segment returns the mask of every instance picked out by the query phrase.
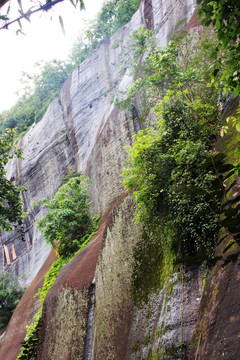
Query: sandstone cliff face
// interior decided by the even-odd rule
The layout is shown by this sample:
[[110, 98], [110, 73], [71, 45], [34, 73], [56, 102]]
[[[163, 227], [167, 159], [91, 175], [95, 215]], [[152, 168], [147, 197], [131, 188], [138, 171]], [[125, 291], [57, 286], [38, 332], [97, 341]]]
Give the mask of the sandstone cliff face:
[[[25, 158], [24, 160], [13, 161], [9, 163], [9, 177], [14, 177], [28, 189], [23, 195], [25, 211], [30, 211], [25, 223], [24, 241], [19, 241], [22, 235], [19, 231], [12, 234], [2, 233], [2, 244], [6, 245], [10, 254], [11, 263], [10, 267], [14, 274], [25, 275], [24, 283], [29, 284], [33, 279], [44, 262], [50, 250], [49, 246], [44, 242], [41, 234], [36, 228], [36, 221], [43, 216], [43, 210], [39, 208], [32, 208], [32, 201], [40, 203], [43, 197], [52, 198], [61, 184], [61, 179], [68, 171], [69, 166], [76, 167], [77, 171], [85, 173], [92, 180], [91, 189], [92, 211], [97, 214], [103, 214], [113, 200], [117, 198], [122, 191], [120, 176], [125, 157], [123, 146], [131, 144], [134, 128], [131, 114], [116, 109], [111, 103], [114, 98], [117, 87], [124, 89], [131, 80], [127, 71], [120, 74], [119, 56], [131, 33], [143, 25], [154, 28], [160, 46], [166, 45], [176, 23], [183, 18], [190, 18], [194, 10], [195, 0], [176, 1], [166, 0], [142, 1], [139, 11], [133, 16], [132, 21], [128, 23], [97, 49], [75, 70], [65, 83], [60, 94], [60, 98], [53, 101], [50, 105], [43, 119], [32, 127], [20, 142]], [[2, 269], [7, 262], [1, 250], [0, 268]], [[14, 244], [17, 260], [13, 261], [11, 250]], [[113, 47], [115, 43], [120, 40], [120, 44], [117, 48]]]
[[[177, 344], [182, 341], [188, 346], [196, 323], [199, 304], [201, 296], [202, 280], [201, 270], [187, 273], [184, 287], [178, 274], [174, 274], [161, 290], [151, 296], [149, 302], [141, 309], [136, 308], [129, 296], [134, 247], [141, 237], [141, 228], [133, 223], [134, 203], [130, 196], [122, 195], [123, 191], [120, 175], [126, 155], [122, 146], [131, 144], [133, 135], [137, 128], [130, 113], [115, 108], [111, 103], [117, 87], [124, 89], [131, 80], [127, 72], [119, 74], [119, 55], [131, 32], [144, 25], [154, 29], [159, 45], [166, 45], [176, 23], [186, 17], [190, 19], [194, 11], [196, 1], [150, 0], [142, 1], [139, 11], [133, 16], [132, 20], [92, 53], [86, 61], [80, 65], [66, 81], [60, 93], [60, 97], [51, 103], [45, 116], [40, 122], [34, 125], [21, 141], [26, 160], [9, 163], [9, 176], [18, 176], [20, 182], [24, 184], [28, 190], [24, 195], [25, 209], [31, 209], [25, 224], [25, 242], [19, 242], [19, 234], [2, 234], [2, 241], [10, 250], [13, 243], [19, 258], [9, 265], [13, 273], [25, 275], [25, 283], [29, 284], [44, 263], [50, 251], [36, 227], [36, 222], [43, 214], [43, 210], [39, 208], [32, 209], [32, 201], [40, 202], [43, 197], [52, 198], [60, 185], [61, 179], [67, 172], [70, 165], [91, 179], [90, 189], [92, 213], [103, 215], [104, 220], [97, 236], [89, 246], [65, 267], [45, 300], [43, 315], [43, 322], [40, 338], [39, 359], [72, 359], [79, 358], [101, 360], [146, 359], [177, 358]], [[89, 303], [93, 286], [95, 291], [92, 309], [92, 324], [89, 325]], [[0, 353], [0, 360], [4, 358], [10, 343], [7, 337]], [[112, 46], [120, 39], [120, 44], [116, 49]], [[2, 269], [4, 265], [4, 254], [2, 253]], [[9, 359], [16, 358], [12, 354]]]

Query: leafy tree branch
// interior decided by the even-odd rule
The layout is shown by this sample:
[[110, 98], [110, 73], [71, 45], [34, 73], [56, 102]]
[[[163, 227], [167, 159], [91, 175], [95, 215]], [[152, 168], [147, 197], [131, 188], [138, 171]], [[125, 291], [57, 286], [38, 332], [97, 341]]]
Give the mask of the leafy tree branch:
[[[21, 29], [21, 20], [25, 19], [26, 20], [30, 22], [30, 17], [34, 14], [41, 11], [48, 11], [58, 4], [59, 3], [63, 2], [65, 0], [48, 0], [43, 4], [40, 3], [40, 6], [32, 7], [28, 10], [24, 12], [23, 7], [21, 0], [18, 0], [19, 7], [18, 11], [20, 14], [20, 16], [12, 20], [10, 20], [9, 15], [10, 5], [9, 7], [9, 11], [8, 9], [6, 15], [0, 15], [0, 20], [4, 21], [4, 25], [0, 27], [0, 30], [4, 29], [8, 29], [9, 26], [17, 22], [20, 26]], [[80, 4], [80, 8], [81, 10], [85, 8], [83, 0], [75, 0], [70, 0], [71, 3], [75, 8], [79, 2]], [[9, 0], [2, 0], [0, 4], [0, 8], [4, 6]]]

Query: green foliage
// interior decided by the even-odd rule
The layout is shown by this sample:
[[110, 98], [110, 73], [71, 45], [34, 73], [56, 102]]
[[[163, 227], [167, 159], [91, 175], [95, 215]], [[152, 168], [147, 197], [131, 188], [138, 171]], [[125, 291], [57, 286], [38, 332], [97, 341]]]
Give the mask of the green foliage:
[[[216, 37], [212, 29], [208, 29], [200, 35], [196, 34], [190, 34], [183, 30], [174, 34], [169, 44], [166, 48], [161, 48], [156, 46], [154, 37], [152, 37], [152, 32], [144, 28], [133, 33], [123, 53], [122, 61], [124, 67], [129, 69], [134, 78], [134, 82], [126, 92], [119, 93], [115, 104], [121, 107], [130, 109], [135, 100], [136, 96], [141, 99], [140, 112], [140, 118], [144, 118], [153, 107], [167, 94], [169, 99], [173, 98], [180, 95], [186, 101], [197, 101], [198, 97], [206, 110], [212, 111], [214, 107], [218, 114], [217, 101], [217, 96], [223, 92], [224, 85], [221, 79], [223, 68], [218, 73], [217, 79], [213, 82], [209, 72], [209, 68], [215, 62], [211, 57], [211, 50], [215, 43]], [[228, 58], [228, 53], [222, 53], [223, 59]], [[142, 61], [138, 62], [141, 57]]]
[[46, 275], [43, 286], [35, 295], [39, 297], [41, 304], [41, 308], [34, 317], [33, 322], [27, 328], [27, 333], [24, 340], [22, 344], [21, 352], [17, 359], [20, 360], [33, 360], [37, 359], [38, 332], [41, 326], [41, 320], [43, 305], [44, 300], [47, 294], [51, 287], [54, 283], [59, 273], [62, 268], [69, 260], [69, 258], [67, 259], [60, 258], [55, 261]]
[[[221, 204], [225, 194], [223, 182], [233, 165], [224, 165], [225, 155], [214, 152], [213, 147], [221, 127], [219, 105], [219, 97], [223, 102], [225, 85], [223, 81], [224, 63], [213, 82], [208, 68], [214, 64], [211, 52], [216, 40], [213, 30], [209, 29], [201, 35], [190, 35], [183, 31], [174, 34], [167, 48], [154, 48], [154, 40], [148, 30], [140, 29], [139, 33], [134, 33], [127, 48], [131, 49], [130, 58], [133, 64], [129, 64], [134, 81], [126, 93], [121, 94], [120, 106], [130, 108], [135, 102], [140, 103], [140, 119], [145, 120], [147, 115], [151, 112], [152, 125], [135, 134], [133, 147], [127, 147], [128, 157], [123, 173], [123, 184], [128, 191], [132, 192], [136, 200], [138, 208], [135, 219], [143, 224], [144, 237], [135, 248], [132, 284], [133, 296], [136, 304], [140, 304], [142, 300], [146, 301], [150, 290], [159, 289], [174, 271], [173, 266], [180, 262], [184, 264], [186, 259], [200, 263], [214, 258], [214, 250], [221, 224], [220, 217], [225, 211], [225, 226], [230, 230], [229, 213]], [[159, 283], [152, 281], [152, 273], [159, 274]], [[222, 53], [222, 58], [228, 59], [230, 54], [226, 51]], [[142, 62], [136, 62], [136, 54], [142, 58]], [[236, 223], [239, 219], [238, 215], [233, 219]]]
[[31, 75], [27, 74], [23, 74], [24, 78], [27, 79], [27, 85], [29, 79], [33, 84], [33, 90], [30, 85], [30, 87], [26, 88], [26, 93], [32, 100], [32, 106], [34, 109], [34, 120], [37, 121], [42, 118], [49, 104], [52, 100], [58, 96], [60, 88], [66, 79], [70, 74], [72, 70], [72, 66], [67, 62], [56, 60], [50, 62], [46, 62], [42, 64], [38, 63], [35, 65], [38, 71], [38, 74]]
[[20, 192], [25, 189], [22, 187], [17, 188], [14, 184], [14, 180], [8, 180], [6, 177], [6, 171], [5, 167], [9, 159], [13, 158], [15, 156], [21, 159], [21, 150], [19, 149], [13, 148], [9, 154], [9, 150], [12, 144], [13, 139], [14, 135], [14, 131], [9, 130], [0, 137], [0, 230], [11, 231], [13, 227], [13, 223], [18, 222], [19, 226], [22, 222], [22, 216], [23, 218], [22, 209], [22, 202], [20, 198]]
[[81, 173], [76, 172], [76, 171], [73, 167], [69, 166], [68, 168], [68, 172], [66, 176], [64, 176], [61, 180], [61, 185], [64, 185], [65, 184], [72, 178], [81, 176]]
[[62, 185], [52, 200], [42, 199], [42, 207], [49, 209], [43, 218], [39, 220], [37, 225], [44, 235], [46, 241], [58, 252], [59, 256], [68, 257], [74, 253], [84, 241], [87, 236], [97, 227], [89, 212], [89, 207], [86, 200], [89, 198], [87, 186], [88, 181], [83, 176], [79, 176], [70, 179], [66, 184]]
[[199, 19], [205, 14], [202, 24], [206, 26], [213, 24], [218, 38], [218, 41], [213, 48], [212, 55], [216, 60], [215, 65], [212, 69], [214, 77], [217, 74], [221, 65], [222, 58], [218, 55], [222, 48], [228, 49], [230, 54], [230, 58], [227, 64], [228, 66], [224, 74], [224, 79], [229, 91], [234, 90], [234, 95], [237, 96], [240, 91], [240, 45], [239, 41], [240, 35], [240, 8], [238, 2], [234, 0], [220, 0], [216, 1], [208, 0], [197, 0], [197, 3], [202, 5], [198, 12]]
[[22, 343], [21, 352], [19, 356], [18, 355], [17, 360], [35, 360], [37, 359], [37, 355], [38, 335], [38, 329], [39, 331], [41, 324], [41, 322], [42, 308], [35, 316], [31, 325], [27, 326], [27, 333], [23, 342]]
[[216, 167], [220, 166], [215, 154], [210, 150], [212, 132], [211, 125], [215, 128], [214, 117], [211, 124], [200, 123], [195, 117], [192, 105], [182, 101], [177, 101], [172, 104], [167, 103], [163, 109], [159, 120], [154, 129], [149, 128], [136, 134], [133, 147], [128, 149], [129, 155], [127, 163], [123, 173], [124, 178], [123, 182], [126, 188], [134, 193], [139, 209], [137, 219], [152, 226], [157, 228], [159, 223], [163, 224], [171, 221], [175, 231], [175, 240], [171, 243], [177, 255], [185, 256], [194, 254], [198, 252], [205, 252], [210, 255], [212, 254], [214, 242], [217, 236], [220, 203], [223, 195], [223, 189], [216, 176]]
[[24, 292], [24, 289], [20, 286], [17, 278], [13, 278], [9, 272], [5, 271], [1, 271], [0, 274], [0, 328], [1, 328], [7, 325], [11, 317], [13, 312], [21, 298]]
[[198, 16], [201, 17], [205, 14], [205, 16], [202, 22], [203, 25], [208, 26], [212, 23], [216, 28], [216, 29], [219, 40], [221, 40], [226, 47], [231, 41], [236, 42], [239, 40], [240, 30], [240, 11], [239, 4], [234, 0], [220, 0], [216, 1], [204, 0], [197, 0], [197, 4], [201, 4], [201, 8], [198, 12]]
[[34, 75], [23, 73], [22, 83], [25, 84], [24, 94], [19, 99], [17, 103], [8, 111], [2, 114], [2, 120], [0, 130], [3, 133], [7, 128], [11, 129], [17, 127], [17, 132], [20, 133], [24, 131], [35, 121], [39, 121], [46, 111], [48, 106], [53, 99], [58, 96], [60, 88], [73, 69], [69, 63], [61, 61], [54, 60], [50, 62], [41, 64], [37, 63], [35, 64], [37, 71]]
[[140, 2], [139, 0], [121, 0], [117, 1], [110, 0], [105, 3], [102, 8], [98, 15], [94, 28], [94, 36], [95, 40], [99, 43], [103, 41], [110, 36], [123, 25], [130, 21], [133, 14], [135, 13], [139, 6]]
[[55, 261], [48, 272], [45, 277], [44, 283], [42, 287], [35, 295], [36, 298], [38, 296], [41, 303], [42, 305], [43, 303], [47, 293], [54, 283], [60, 271], [65, 264], [68, 263], [69, 259], [70, 258], [64, 258], [60, 257]]

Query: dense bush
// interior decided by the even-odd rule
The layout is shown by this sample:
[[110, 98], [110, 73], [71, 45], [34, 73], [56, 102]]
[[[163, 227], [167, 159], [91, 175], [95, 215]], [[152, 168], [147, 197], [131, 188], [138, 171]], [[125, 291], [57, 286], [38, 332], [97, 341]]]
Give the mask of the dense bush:
[[216, 1], [206, 0], [197, 0], [197, 4], [202, 4], [198, 11], [199, 18], [203, 17], [202, 24], [206, 26], [214, 25], [218, 40], [212, 48], [212, 58], [215, 59], [214, 63], [211, 69], [209, 69], [212, 73], [213, 77], [218, 73], [222, 66], [221, 49], [228, 49], [230, 55], [227, 62], [227, 66], [224, 71], [222, 77], [226, 91], [229, 92], [234, 91], [234, 96], [238, 95], [240, 91], [240, 44], [239, 40], [240, 36], [240, 8], [238, 3], [234, 0], [220, 0]]
[[[212, 130], [200, 123], [195, 119], [193, 110], [189, 104], [180, 100], [171, 104], [167, 103], [162, 111], [161, 118], [153, 129], [149, 128], [136, 134], [133, 147], [128, 149], [129, 154], [128, 161], [124, 170], [124, 184], [128, 190], [132, 191], [136, 199], [139, 211], [137, 216], [138, 220], [152, 225], [152, 230], [161, 224], [162, 229], [169, 221], [174, 228], [175, 235], [172, 242], [173, 250], [180, 256], [193, 255], [199, 252], [203, 252], [207, 255], [212, 255], [214, 244], [218, 234], [220, 205], [223, 194], [223, 187], [219, 181], [216, 170], [221, 163], [211, 148], [211, 140]], [[211, 125], [215, 128], [214, 117]]]
[[[127, 147], [128, 157], [123, 172], [123, 185], [135, 197], [138, 209], [134, 218], [143, 225], [143, 238], [135, 247], [132, 283], [133, 297], [137, 304], [147, 300], [148, 293], [155, 288], [159, 288], [174, 270], [174, 264], [198, 264], [204, 261], [210, 262], [214, 261], [214, 251], [220, 227], [229, 223], [235, 231], [237, 218], [233, 220], [228, 217], [232, 210], [223, 211], [222, 202], [225, 194], [223, 181], [228, 177], [234, 165], [224, 165], [225, 155], [216, 152], [214, 146], [222, 126], [220, 118], [222, 101], [224, 101], [224, 84], [222, 77], [229, 54], [222, 51], [222, 67], [213, 81], [209, 69], [215, 61], [211, 57], [211, 50], [217, 38], [211, 28], [204, 33], [191, 35], [183, 31], [176, 33], [166, 48], [156, 48], [150, 30], [142, 29], [133, 33], [124, 53], [130, 51], [127, 61], [123, 59], [123, 64], [129, 68], [134, 80], [126, 92], [119, 93], [115, 103], [124, 108], [131, 109], [132, 104], [138, 104], [139, 120], [151, 120], [151, 125], [140, 131], [134, 137], [133, 147]], [[219, 218], [223, 216], [227, 216], [224, 224]], [[159, 275], [156, 280], [152, 273]], [[137, 61], [141, 56], [142, 62]]]
[[[213, 81], [209, 75], [209, 67], [213, 61], [210, 55], [210, 49], [215, 40], [215, 34], [210, 30], [200, 35], [191, 35], [183, 31], [175, 34], [167, 48], [158, 48], [153, 46], [154, 42], [149, 31], [144, 29], [132, 34], [129, 45], [134, 59], [134, 54], [141, 53], [144, 60], [136, 68], [136, 61], [131, 67], [134, 81], [127, 93], [119, 94], [124, 99], [118, 102], [123, 107], [130, 107], [137, 96], [144, 99], [140, 106], [140, 118], [144, 118], [153, 108], [156, 120], [155, 124], [141, 131], [135, 136], [133, 148], [128, 148], [129, 156], [123, 174], [124, 178], [123, 183], [128, 190], [133, 192], [138, 205], [138, 212], [135, 218], [145, 224], [145, 232], [152, 237], [155, 230], [158, 235], [160, 253], [164, 248], [164, 231], [169, 232], [168, 223], [172, 230], [172, 237], [170, 246], [177, 256], [182, 257], [203, 253], [205, 257], [212, 257], [215, 242], [218, 235], [219, 225], [220, 206], [223, 195], [222, 173], [230, 167], [224, 169], [222, 164], [223, 156], [217, 154], [211, 149], [220, 130], [220, 122], [219, 99], [222, 95], [223, 86], [220, 81]], [[218, 77], [221, 79], [221, 70]], [[228, 56], [224, 53], [223, 58]]]
[[44, 199], [42, 201], [42, 207], [49, 209], [43, 218], [39, 220], [37, 225], [44, 235], [45, 240], [56, 250], [60, 257], [68, 257], [77, 251], [80, 246], [85, 240], [96, 228], [96, 224], [91, 216], [89, 212], [89, 208], [87, 201], [89, 197], [87, 187], [88, 180], [86, 180], [83, 176], [79, 176], [70, 179], [66, 184], [62, 185], [55, 195], [54, 199], [50, 200]]

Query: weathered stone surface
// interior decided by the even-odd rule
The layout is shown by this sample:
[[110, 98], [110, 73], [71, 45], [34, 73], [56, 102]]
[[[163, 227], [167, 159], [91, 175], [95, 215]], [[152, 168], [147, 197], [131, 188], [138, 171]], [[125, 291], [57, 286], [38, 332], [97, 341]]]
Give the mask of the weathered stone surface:
[[217, 263], [212, 272], [206, 284], [201, 302], [198, 323], [192, 341], [192, 347], [189, 359], [218, 360], [227, 359], [231, 360], [236, 359], [236, 355], [240, 354], [240, 330], [239, 326], [240, 302], [239, 304], [240, 288], [239, 284], [240, 278], [240, 264], [239, 247], [225, 254], [224, 258]]
[[129, 296], [132, 268], [134, 246], [137, 242], [141, 234], [141, 228], [133, 222], [135, 207], [132, 197], [128, 196], [113, 210], [110, 216], [103, 245], [100, 254], [96, 272], [96, 303], [94, 323], [94, 336], [93, 355], [92, 359], [96, 360], [101, 359], [111, 360], [116, 359], [116, 360], [125, 359], [127, 349], [128, 337], [131, 325], [133, 314], [133, 304]]
[[55, 360], [81, 359], [84, 355], [91, 353], [91, 349], [86, 349], [86, 340], [93, 335], [87, 333], [87, 330], [92, 331], [91, 327], [87, 327], [88, 314], [89, 310], [89, 301], [90, 289], [95, 273], [99, 250], [106, 236], [109, 227], [112, 223], [112, 217], [111, 213], [119, 204], [126, 195], [124, 193], [108, 210], [104, 215], [97, 233], [93, 237], [90, 243], [79, 253], [63, 268], [54, 284], [48, 293], [44, 302], [42, 324], [39, 336], [40, 346], [39, 345], [38, 359], [43, 360]]
[[[92, 213], [102, 215], [112, 208], [113, 202], [118, 199], [110, 216], [110, 222], [105, 222], [104, 242], [98, 264], [96, 276], [96, 302], [92, 359], [100, 360], [104, 359], [115, 360], [132, 359], [139, 352], [144, 357], [149, 350], [161, 349], [160, 334], [163, 326], [172, 326], [176, 330], [173, 337], [178, 342], [180, 328], [179, 319], [173, 315], [179, 312], [180, 304], [177, 298], [180, 286], [174, 285], [173, 289], [175, 296], [172, 300], [172, 310], [165, 319], [162, 312], [167, 296], [164, 290], [158, 295], [154, 295], [145, 314], [137, 311], [128, 296], [132, 267], [132, 254], [141, 231], [132, 221], [134, 209], [133, 200], [129, 197], [121, 196], [123, 190], [120, 176], [126, 155], [123, 146], [132, 144], [132, 136], [137, 129], [134, 115], [117, 109], [111, 104], [118, 86], [122, 91], [131, 81], [128, 71], [119, 74], [119, 56], [131, 32], [144, 25], [154, 29], [160, 46], [166, 45], [176, 23], [184, 17], [190, 18], [194, 10], [195, 0], [150, 0], [142, 2], [139, 10], [128, 24], [124, 26], [90, 55], [73, 73], [66, 81], [61, 91], [59, 99], [52, 102], [44, 118], [32, 127], [20, 142], [26, 160], [9, 163], [9, 176], [18, 177], [28, 190], [24, 195], [24, 207], [31, 210], [25, 225], [25, 242], [19, 242], [19, 234], [2, 234], [2, 244], [15, 245], [18, 258], [10, 266], [14, 274], [25, 274], [25, 283], [30, 283], [45, 260], [50, 250], [36, 226], [36, 221], [44, 214], [41, 208], [31, 209], [32, 200], [38, 202], [44, 197], [52, 198], [60, 185], [61, 179], [68, 171], [68, 166], [74, 166], [91, 179], [90, 189]], [[94, 276], [100, 240], [75, 257], [70, 264], [63, 269], [56, 283], [47, 296], [44, 307], [44, 325], [39, 337], [44, 341], [39, 352], [39, 359], [45, 360], [82, 358], [84, 351], [88, 308], [89, 288]], [[185, 334], [187, 342], [192, 331], [196, 312], [196, 302], [189, 300], [186, 296], [186, 317], [192, 319]], [[155, 309], [154, 326], [147, 327], [147, 315], [151, 312], [151, 307]], [[198, 294], [199, 276], [191, 280]], [[134, 336], [142, 346], [134, 352]], [[27, 232], [32, 246], [29, 252], [26, 247]], [[20, 348], [20, 343], [14, 345], [15, 355]], [[0, 267], [4, 268], [4, 256], [2, 252]], [[117, 40], [122, 40], [117, 48], [112, 48]], [[95, 245], [94, 255], [90, 260], [91, 249]], [[140, 325], [144, 329], [141, 333], [135, 332]], [[165, 336], [170, 336], [172, 331], [169, 327]], [[69, 332], [68, 337], [63, 336], [65, 328]], [[189, 313], [193, 304], [194, 308], [192, 318]], [[164, 347], [168, 346], [168, 341], [164, 340]], [[154, 337], [157, 330], [158, 336]]]
[[[195, 270], [184, 272], [184, 274], [177, 273], [173, 274], [169, 280], [167, 280], [160, 292], [150, 295], [148, 303], [142, 305], [141, 309], [135, 309], [135, 313], [129, 338], [128, 353], [126, 358], [130, 360], [145, 359], [162, 359], [169, 360], [185, 358], [188, 351], [192, 335], [196, 325], [199, 305], [201, 299], [202, 285], [202, 273], [201, 269]], [[177, 345], [183, 343], [182, 347]]]
[[[32, 126], [28, 133], [22, 139], [19, 145], [23, 148], [24, 160], [10, 161], [8, 177], [17, 177], [19, 182], [25, 186], [27, 190], [23, 195], [24, 203], [24, 210], [30, 212], [25, 220], [24, 241], [20, 240], [21, 232], [16, 232], [11, 234], [5, 233], [2, 234], [2, 243], [7, 244], [9, 252], [13, 243], [17, 254], [17, 260], [12, 262], [11, 269], [15, 275], [25, 276], [21, 281], [28, 285], [34, 278], [48, 255], [50, 250], [50, 246], [46, 244], [40, 232], [36, 227], [37, 220], [43, 216], [44, 210], [39, 207], [32, 208], [32, 201], [39, 203], [43, 197], [52, 198], [58, 189], [62, 177], [67, 173], [69, 165], [74, 165], [74, 160], [70, 146], [69, 140], [66, 135], [66, 131], [59, 102], [55, 100], [50, 105], [43, 119], [38, 123]], [[3, 268], [4, 262], [4, 255], [1, 251], [1, 268]]]
[[[191, 345], [191, 351], [189, 359], [194, 360], [217, 360], [228, 359], [230, 360], [238, 358], [240, 351], [240, 329], [239, 324], [240, 304], [239, 300], [240, 292], [240, 248], [238, 243], [230, 232], [221, 234], [218, 245], [216, 249], [216, 255], [223, 257], [216, 264], [211, 271], [207, 279], [202, 298], [199, 310], [199, 316], [192, 340]], [[239, 137], [234, 126], [229, 123], [229, 129], [227, 134], [216, 145], [218, 151], [223, 151], [226, 155], [226, 163], [235, 163], [240, 160], [236, 153], [236, 149], [240, 144]], [[223, 116], [236, 115], [236, 111], [239, 105], [239, 99], [230, 96], [223, 112]], [[226, 196], [233, 199], [238, 197], [240, 193], [240, 180], [238, 177], [235, 184]], [[233, 180], [231, 177], [226, 185], [230, 185]]]
[[44, 302], [42, 320], [42, 324], [39, 336], [40, 344], [38, 354], [38, 359], [45, 360], [56, 360], [79, 359], [83, 358], [85, 337], [86, 337], [87, 321], [90, 285], [94, 276], [101, 240], [98, 233], [94, 238], [92, 242], [78, 254], [76, 255], [74, 259], [63, 268], [55, 283], [48, 293]]

